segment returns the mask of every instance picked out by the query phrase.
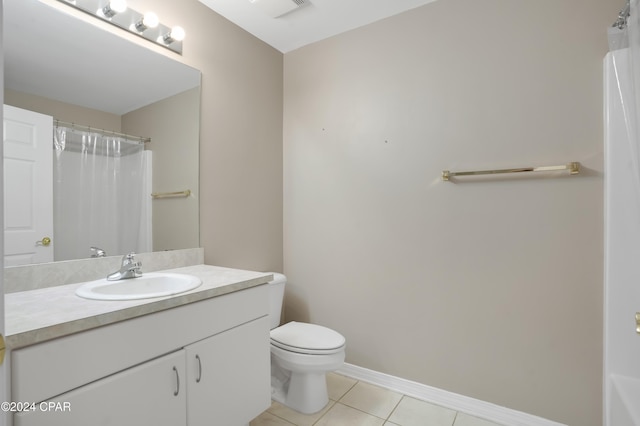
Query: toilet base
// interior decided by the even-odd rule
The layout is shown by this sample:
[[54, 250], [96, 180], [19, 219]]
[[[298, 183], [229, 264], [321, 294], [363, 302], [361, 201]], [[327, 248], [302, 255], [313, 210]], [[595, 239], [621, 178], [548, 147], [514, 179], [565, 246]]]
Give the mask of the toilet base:
[[322, 410], [326, 406], [329, 401], [325, 373], [298, 373], [292, 372], [288, 381], [283, 383], [272, 377], [272, 399], [294, 410], [304, 414], [312, 414]]

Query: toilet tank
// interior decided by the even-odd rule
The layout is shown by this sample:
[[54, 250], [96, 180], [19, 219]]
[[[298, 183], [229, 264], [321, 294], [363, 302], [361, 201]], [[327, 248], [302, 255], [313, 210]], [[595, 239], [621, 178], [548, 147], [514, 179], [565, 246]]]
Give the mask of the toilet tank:
[[282, 274], [273, 272], [274, 279], [268, 283], [269, 287], [270, 309], [269, 313], [270, 317], [270, 330], [280, 326], [283, 301], [286, 281], [286, 276]]

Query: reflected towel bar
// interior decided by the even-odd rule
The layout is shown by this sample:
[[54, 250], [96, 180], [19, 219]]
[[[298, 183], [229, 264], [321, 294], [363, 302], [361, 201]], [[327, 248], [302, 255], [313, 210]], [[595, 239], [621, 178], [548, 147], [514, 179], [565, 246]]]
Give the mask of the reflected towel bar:
[[190, 190], [186, 190], [184, 191], [173, 192], [159, 193], [152, 193], [151, 196], [153, 199], [168, 198], [184, 197], [188, 197], [192, 194]]
[[475, 171], [451, 172], [447, 170], [442, 171], [442, 181], [449, 181], [451, 177], [460, 176], [482, 175], [529, 172], [558, 171], [568, 170], [571, 175], [578, 174], [580, 171], [580, 162], [572, 162], [565, 165], [553, 166], [527, 167], [522, 168], [504, 169], [493, 170]]

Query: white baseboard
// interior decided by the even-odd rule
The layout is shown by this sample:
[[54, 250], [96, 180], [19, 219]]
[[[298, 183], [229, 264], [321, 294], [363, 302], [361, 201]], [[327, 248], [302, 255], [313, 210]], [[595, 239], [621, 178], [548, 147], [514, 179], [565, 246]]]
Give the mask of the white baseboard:
[[379, 386], [419, 399], [478, 417], [506, 426], [567, 426], [562, 424], [529, 414], [447, 391], [364, 368], [345, 363], [336, 373]]

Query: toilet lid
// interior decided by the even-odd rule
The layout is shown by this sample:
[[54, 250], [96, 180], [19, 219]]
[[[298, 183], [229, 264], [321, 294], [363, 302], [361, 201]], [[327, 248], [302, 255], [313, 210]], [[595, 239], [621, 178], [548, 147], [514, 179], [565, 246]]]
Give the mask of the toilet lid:
[[271, 331], [271, 342], [275, 345], [283, 349], [306, 353], [332, 352], [343, 347], [345, 343], [345, 338], [337, 332], [331, 329], [321, 326], [313, 324], [292, 321]]

